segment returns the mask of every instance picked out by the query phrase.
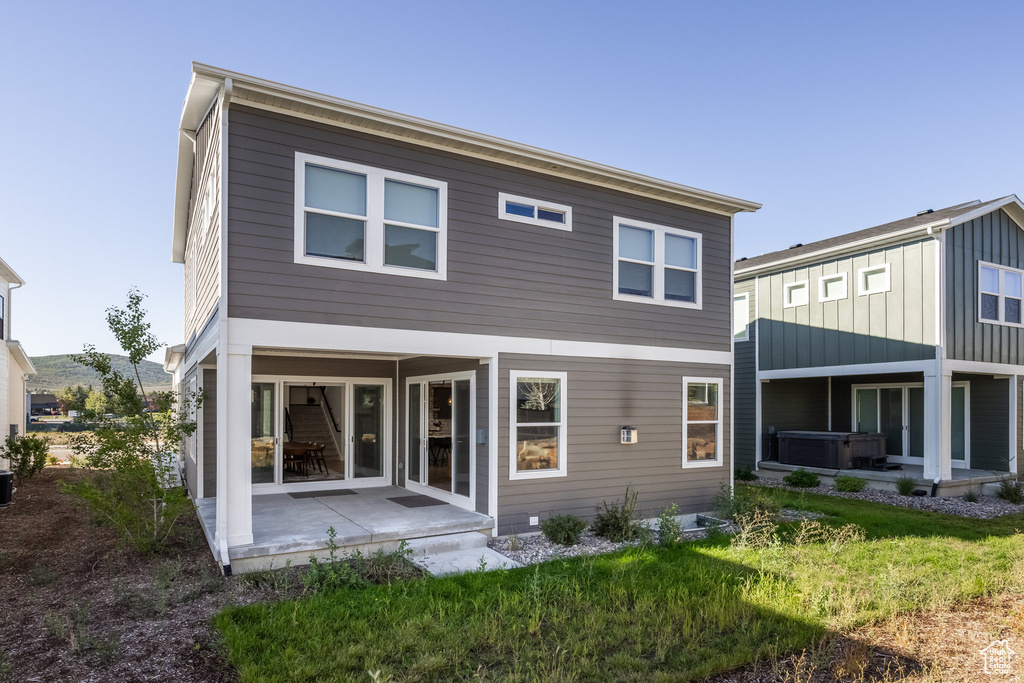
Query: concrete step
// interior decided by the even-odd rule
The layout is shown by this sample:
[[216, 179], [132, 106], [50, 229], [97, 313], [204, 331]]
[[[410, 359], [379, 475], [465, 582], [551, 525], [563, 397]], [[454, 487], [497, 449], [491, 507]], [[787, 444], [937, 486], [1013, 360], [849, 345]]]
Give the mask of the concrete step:
[[441, 576], [479, 571], [490, 571], [503, 568], [508, 569], [520, 567], [520, 564], [485, 546], [481, 548], [470, 548], [426, 555], [413, 558], [413, 563], [434, 576]]
[[488, 538], [485, 534], [474, 531], [415, 538], [408, 541], [408, 546], [412, 553], [413, 558], [455, 551], [468, 550], [473, 550], [486, 547]]

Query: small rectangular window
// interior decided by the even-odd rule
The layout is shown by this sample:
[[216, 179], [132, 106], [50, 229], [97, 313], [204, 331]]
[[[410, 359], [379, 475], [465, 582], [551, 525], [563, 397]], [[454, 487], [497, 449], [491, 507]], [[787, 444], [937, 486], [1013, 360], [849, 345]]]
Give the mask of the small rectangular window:
[[819, 279], [819, 301], [824, 302], [841, 300], [846, 299], [848, 295], [847, 278], [847, 273], [839, 273], [839, 274], [823, 276]]
[[701, 308], [701, 235], [686, 230], [615, 217], [613, 224], [614, 256], [615, 262], [613, 299], [695, 308]]
[[571, 231], [572, 213], [572, 207], [542, 200], [533, 199], [500, 192], [498, 198], [498, 219], [513, 221], [538, 226]]
[[789, 283], [784, 285], [784, 308], [788, 308], [807, 305], [809, 300], [808, 291], [808, 281], [804, 280], [797, 282]]
[[749, 311], [748, 293], [737, 295], [734, 296], [733, 327], [735, 341], [744, 341], [748, 339]]
[[522, 479], [567, 476], [566, 430], [567, 417], [566, 394], [567, 372], [544, 372], [510, 371], [510, 450], [509, 479]]
[[722, 380], [717, 378], [683, 378], [683, 448], [682, 467], [698, 467], [719, 466], [723, 463], [722, 450], [722, 429], [721, 398]]
[[890, 269], [890, 264], [886, 263], [885, 265], [862, 268], [858, 270], [858, 295], [861, 296], [887, 292], [891, 290]]
[[1013, 325], [1022, 325], [1022, 297], [1024, 297], [1024, 272], [1016, 269], [979, 262], [979, 320], [983, 322], [992, 322]]

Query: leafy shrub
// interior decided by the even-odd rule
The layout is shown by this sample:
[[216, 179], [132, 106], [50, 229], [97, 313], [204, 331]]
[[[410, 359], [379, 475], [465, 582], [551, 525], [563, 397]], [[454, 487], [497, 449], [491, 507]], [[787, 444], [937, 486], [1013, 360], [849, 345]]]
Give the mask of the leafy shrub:
[[860, 492], [867, 486], [867, 480], [862, 478], [846, 475], [838, 475], [834, 480], [836, 490], [842, 492]]
[[736, 520], [741, 517], [749, 516], [761, 511], [773, 517], [777, 516], [782, 506], [766, 491], [753, 487], [737, 487], [734, 493], [724, 481], [713, 503], [713, 508], [717, 516], [726, 520]]
[[14, 474], [16, 482], [31, 478], [35, 474], [41, 471], [47, 465], [48, 446], [46, 441], [39, 437], [27, 435], [17, 439], [7, 438], [3, 446], [0, 446], [0, 458], [5, 458], [9, 460], [11, 470]]
[[386, 554], [382, 547], [371, 555], [365, 556], [358, 552], [351, 561], [354, 570], [360, 578], [375, 584], [389, 584], [397, 580], [414, 578], [420, 575], [419, 571], [411, 561], [412, 550], [407, 541], [403, 540], [395, 551]]
[[328, 560], [322, 561], [311, 555], [307, 571], [303, 579], [303, 583], [307, 590], [316, 593], [363, 586], [364, 581], [350, 565], [337, 557], [338, 546], [335, 541], [337, 533], [333, 526], [328, 529], [328, 547], [329, 555]]
[[1024, 488], [1019, 480], [1012, 476], [1004, 478], [1000, 482], [1000, 488], [997, 494], [999, 497], [1013, 504], [1020, 504], [1024, 503]]
[[783, 478], [784, 482], [792, 486], [800, 488], [811, 488], [820, 486], [820, 479], [817, 475], [802, 468], [796, 470]]
[[735, 480], [746, 482], [757, 481], [759, 478], [752, 470], [749, 466], [742, 466], [735, 468]]
[[897, 479], [896, 484], [897, 491], [904, 496], [910, 496], [916, 486], [915, 478], [904, 475]]
[[682, 541], [682, 526], [678, 519], [678, 506], [674, 503], [670, 503], [662, 506], [659, 514], [658, 523], [658, 544], [664, 546], [672, 546]]
[[636, 521], [637, 499], [639, 495], [628, 486], [621, 506], [616, 502], [609, 505], [606, 501], [602, 501], [603, 509], [595, 518], [592, 527], [596, 534], [614, 542], [632, 541], [640, 537], [641, 532]]
[[563, 514], [544, 519], [540, 524], [541, 531], [549, 541], [567, 546], [576, 545], [582, 533], [587, 527], [587, 522], [571, 514]]

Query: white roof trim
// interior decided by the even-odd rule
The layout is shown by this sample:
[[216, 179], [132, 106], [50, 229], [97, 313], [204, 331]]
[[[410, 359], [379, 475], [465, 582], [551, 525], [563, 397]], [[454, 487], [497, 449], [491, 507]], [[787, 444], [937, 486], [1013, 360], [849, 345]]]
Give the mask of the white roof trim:
[[173, 374], [180, 365], [185, 356], [186, 348], [186, 344], [181, 344], [165, 348], [165, 357], [163, 365], [163, 370], [169, 374]]
[[19, 341], [13, 340], [8, 340], [7, 345], [11, 355], [21, 367], [24, 374], [35, 374], [36, 370], [30, 359], [24, 350]]
[[819, 261], [825, 257], [834, 258], [847, 254], [862, 251], [866, 248], [886, 246], [904, 241], [906, 237], [918, 234], [923, 237], [969, 221], [1001, 208], [1005, 210], [1020, 228], [1024, 230], [1024, 206], [1014, 194], [983, 204], [966, 207], [964, 213], [938, 221], [908, 228], [879, 237], [868, 238], [774, 261], [751, 268], [736, 267], [734, 278], [747, 277], [792, 268]]
[[10, 283], [22, 286], [25, 284], [24, 280], [0, 257], [0, 275]]
[[[285, 85], [193, 62], [193, 78], [184, 104], [181, 131], [192, 131], [226, 79], [233, 82], [232, 101], [251, 106], [382, 136], [520, 168], [725, 215], [760, 209], [761, 204], [687, 186], [487, 135]], [[192, 141], [179, 140], [179, 152], [174, 227], [173, 260], [183, 260], [191, 170], [191, 153], [184, 154]]]

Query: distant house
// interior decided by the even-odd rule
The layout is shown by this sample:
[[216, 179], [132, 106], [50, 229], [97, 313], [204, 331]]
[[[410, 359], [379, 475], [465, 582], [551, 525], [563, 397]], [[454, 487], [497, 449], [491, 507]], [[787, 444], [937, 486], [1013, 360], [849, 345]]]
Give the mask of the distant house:
[[621, 498], [630, 483], [648, 514], [671, 500], [685, 513], [705, 511], [731, 472], [731, 255], [733, 214], [760, 208], [756, 204], [469, 131], [197, 64], [181, 117], [172, 259], [184, 265], [185, 300], [184, 343], [168, 350], [166, 366], [187, 395], [204, 390], [199, 432], [184, 444], [184, 474], [221, 564], [308, 558], [308, 549], [323, 548], [331, 515], [340, 515], [338, 545], [372, 544], [463, 532], [509, 533], [537, 530], [539, 520], [563, 512], [592, 518], [603, 500]]
[[0, 436], [0, 440], [8, 435], [12, 437], [25, 434], [29, 404], [27, 396], [27, 378], [36, 371], [29, 358], [19, 342], [12, 339], [11, 296], [13, 290], [25, 284], [21, 277], [0, 258], [0, 346], [0, 426], [4, 426]]
[[1021, 406], [1024, 371], [1024, 208], [1015, 195], [983, 203], [976, 201], [928, 212], [868, 229], [736, 262], [734, 291], [736, 355], [736, 462], [774, 469], [786, 468], [769, 460], [773, 431], [794, 430], [884, 433], [888, 460], [925, 482], [940, 481], [940, 492], [955, 493], [965, 480], [992, 481], [992, 473], [1016, 473], [1022, 445]]
[[60, 411], [60, 404], [54, 394], [31, 394], [31, 415], [34, 416], [55, 414]]

